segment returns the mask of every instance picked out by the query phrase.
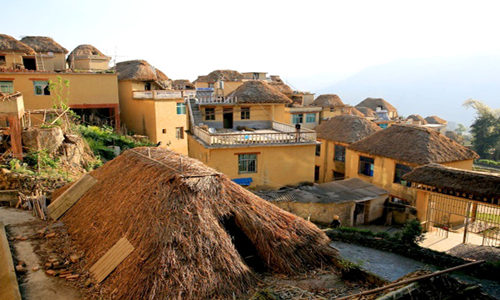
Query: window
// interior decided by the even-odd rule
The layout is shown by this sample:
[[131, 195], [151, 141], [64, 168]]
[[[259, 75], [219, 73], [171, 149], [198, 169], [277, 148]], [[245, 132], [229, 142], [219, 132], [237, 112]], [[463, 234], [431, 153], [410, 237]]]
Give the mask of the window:
[[151, 82], [146, 82], [144, 88], [146, 91], [152, 90], [151, 89]]
[[320, 166], [315, 166], [314, 173], [314, 180], [315, 182], [319, 181], [320, 175]]
[[14, 91], [13, 86], [13, 82], [11, 81], [0, 81], [0, 92], [7, 93], [13, 93]]
[[215, 120], [215, 108], [205, 108], [205, 120]]
[[0, 55], [0, 66], [2, 65], [6, 65], [6, 60], [5, 55]]
[[338, 172], [334, 171], [333, 172], [333, 178], [334, 182], [336, 180], [344, 180], [345, 176], [345, 174], [343, 173]]
[[411, 186], [411, 182], [407, 182], [407, 181], [402, 179], [402, 176], [407, 173], [409, 173], [412, 169], [412, 168], [406, 165], [400, 164], [396, 164], [395, 166], [394, 183], [398, 183], [402, 185], [410, 187]]
[[180, 102], [176, 104], [176, 110], [178, 115], [181, 114], [186, 114], [186, 107], [185, 103]]
[[334, 112], [336, 110], [332, 107], [330, 107], [330, 112]]
[[179, 139], [184, 139], [184, 131], [183, 127], [176, 127], [176, 138]]
[[47, 81], [33, 81], [34, 87], [34, 91], [35, 95], [50, 95], [50, 93], [49, 86]]
[[346, 150], [344, 146], [339, 145], [335, 145], [334, 148], [334, 161], [346, 162], [345, 161], [345, 152]]
[[295, 124], [303, 123], [303, 114], [293, 114], [292, 117], [292, 123]]
[[214, 88], [214, 83], [208, 83], [208, 88]]
[[359, 158], [359, 168], [358, 173], [361, 174], [368, 176], [373, 177], [374, 169], [374, 159], [372, 158], [361, 156]]
[[238, 171], [240, 174], [243, 173], [256, 173], [257, 171], [257, 154], [239, 154], [238, 157]]
[[166, 134], [166, 129], [162, 129], [162, 133], [165, 134]]
[[316, 146], [316, 150], [315, 154], [316, 156], [320, 156], [321, 152], [321, 144], [317, 144]]
[[250, 119], [250, 107], [242, 107], [241, 110], [241, 118], [242, 120], [246, 120]]
[[308, 113], [306, 116], [306, 123], [315, 123], [316, 121], [316, 114], [314, 113]]

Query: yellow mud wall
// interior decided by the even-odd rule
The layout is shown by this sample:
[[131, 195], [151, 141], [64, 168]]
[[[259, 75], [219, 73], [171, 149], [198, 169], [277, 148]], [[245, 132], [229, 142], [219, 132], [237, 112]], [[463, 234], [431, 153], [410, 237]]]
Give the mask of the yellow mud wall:
[[320, 178], [318, 182], [320, 183], [334, 181], [333, 172], [345, 173], [345, 163], [338, 161], [334, 161], [335, 144], [341, 145], [347, 148], [347, 144], [343, 143], [339, 143], [322, 139], [317, 139], [322, 143], [321, 148], [320, 156], [316, 156], [316, 166], [320, 166]]
[[[156, 137], [155, 141], [156, 143], [161, 141], [161, 146], [175, 151], [179, 153], [187, 155], [188, 153], [187, 133], [185, 132], [186, 128], [186, 122], [187, 120], [186, 115], [188, 113], [188, 109], [186, 107], [186, 114], [181, 114], [177, 114], [177, 109], [176, 107], [177, 103], [184, 103], [183, 99], [171, 100], [153, 100], [155, 108], [155, 132]], [[182, 127], [183, 137], [178, 139], [176, 136], [176, 127]], [[134, 100], [138, 102], [142, 100]]]
[[473, 164], [473, 160], [466, 160], [462, 161], [459, 161], [446, 163], [442, 163], [442, 165], [455, 168], [466, 170], [472, 170]]
[[343, 226], [352, 226], [352, 218], [355, 206], [354, 202], [336, 203], [312, 203], [290, 202], [277, 201], [272, 203], [281, 208], [289, 212], [312, 222], [326, 225], [331, 223], [334, 215], [338, 215]]
[[17, 64], [23, 65], [23, 54], [15, 52], [6, 52], [0, 51], [0, 54], [5, 55], [5, 59], [6, 63], [5, 63], [4, 67], [9, 68], [15, 68], [13, 67]]

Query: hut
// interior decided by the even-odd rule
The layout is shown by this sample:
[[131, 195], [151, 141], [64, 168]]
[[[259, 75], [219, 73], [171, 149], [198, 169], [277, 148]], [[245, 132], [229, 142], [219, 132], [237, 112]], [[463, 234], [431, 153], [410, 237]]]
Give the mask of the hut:
[[212, 94], [217, 97], [225, 97], [232, 92], [242, 84], [244, 77], [240, 72], [233, 70], [215, 70], [206, 75], [198, 76], [198, 78], [193, 82], [197, 89], [210, 89], [211, 93]]
[[194, 82], [195, 83], [204, 82], [209, 83], [213, 83], [219, 81], [241, 81], [244, 77], [240, 72], [233, 70], [214, 70], [207, 75], [203, 75], [199, 76], [198, 77]]
[[36, 54], [37, 66], [37, 70], [48, 71], [62, 71], [66, 69], [66, 62], [65, 57], [68, 52], [68, 50], [49, 37], [39, 36], [26, 36], [21, 39], [21, 41], [35, 50]]
[[406, 122], [407, 120], [410, 124], [417, 125], [423, 125], [427, 124], [426, 118], [425, 120], [422, 116], [421, 116], [417, 114], [412, 114], [406, 118]]
[[378, 118], [374, 110], [370, 109], [372, 108], [365, 107], [359, 106], [361, 107], [356, 107], [358, 111], [359, 111], [367, 118], [371, 120]]
[[179, 79], [177, 80], [173, 80], [172, 84], [172, 88], [178, 90], [194, 90], [196, 89], [193, 83], [186, 79]]
[[398, 114], [397, 109], [392, 105], [388, 102], [382, 98], [367, 98], [362, 101], [355, 106], [358, 107], [367, 107], [371, 109], [376, 112], [381, 111], [386, 111], [389, 118], [393, 119], [397, 118]]
[[425, 118], [425, 121], [429, 124], [447, 124], [447, 121], [439, 117], [434, 115], [435, 116], [429, 116]]
[[322, 121], [327, 120], [333, 117], [344, 113], [344, 109], [346, 106], [338, 95], [334, 94], [322, 94], [317, 97], [311, 104], [313, 106], [321, 107], [322, 111], [320, 114], [320, 120]]
[[239, 87], [230, 94], [229, 93], [229, 97], [233, 97], [237, 103], [241, 104], [256, 103], [283, 103], [288, 104], [292, 102], [290, 98], [271, 85], [263, 81], [252, 80], [245, 82]]
[[254, 272], [261, 270], [283, 274], [294, 274], [337, 262], [337, 251], [329, 246], [329, 240], [323, 232], [311, 223], [278, 208], [236, 184], [224, 175], [194, 159], [160, 148], [134, 148], [88, 174], [98, 180], [62, 218], [78, 248], [86, 253], [86, 268], [90, 267], [119, 240], [124, 237], [130, 242], [134, 249], [102, 283], [105, 290], [114, 291], [113, 296], [119, 299], [187, 299], [230, 298], [245, 292], [256, 282]]
[[36, 61], [35, 56], [36, 52], [31, 47], [20, 41], [19, 41], [11, 36], [4, 34], [0, 34], [0, 68], [9, 69], [25, 69], [36, 70]]
[[137, 82], [142, 82], [144, 85], [144, 90], [166, 89], [172, 87], [172, 82], [163, 72], [158, 69], [154, 67], [145, 60], [131, 60], [117, 63], [114, 68], [118, 75], [118, 80], [121, 81], [129, 80]]
[[317, 150], [316, 155], [316, 166], [319, 170], [319, 174], [318, 182], [326, 182], [334, 180], [344, 179], [345, 175], [346, 149], [347, 146], [369, 136], [377, 131], [382, 130], [376, 124], [363, 117], [351, 115], [338, 115], [320, 124], [316, 129], [318, 142], [322, 143]]
[[105, 55], [95, 47], [87, 44], [83, 44], [78, 46], [68, 55], [67, 62], [70, 68], [74, 70], [93, 71], [101, 71], [109, 69], [109, 62], [111, 58]]
[[289, 97], [291, 97], [294, 93], [292, 89], [278, 76], [277, 75], [273, 75], [268, 83], [272, 86], [278, 90], [282, 93]]
[[445, 120], [439, 117], [434, 115], [435, 116], [430, 116], [425, 118], [426, 123], [427, 122], [424, 126], [440, 132], [444, 134], [445, 132], [446, 134], [446, 130], [448, 122]]

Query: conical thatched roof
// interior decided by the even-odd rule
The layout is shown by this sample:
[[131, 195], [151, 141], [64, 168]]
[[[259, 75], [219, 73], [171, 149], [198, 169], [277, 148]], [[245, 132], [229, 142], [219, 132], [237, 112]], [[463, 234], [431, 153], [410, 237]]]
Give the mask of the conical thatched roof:
[[105, 290], [114, 291], [113, 297], [117, 299], [193, 299], [230, 298], [245, 291], [255, 283], [253, 271], [249, 266], [261, 267], [268, 271], [286, 274], [293, 274], [336, 262], [337, 251], [328, 246], [329, 240], [324, 233], [313, 224], [280, 209], [233, 182], [226, 176], [206, 166], [199, 161], [162, 148], [135, 148], [128, 151], [89, 174], [98, 180], [62, 218], [78, 249], [85, 252], [86, 268], [91, 266], [123, 236], [135, 247], [133, 251], [101, 284]]
[[423, 125], [427, 124], [427, 121], [421, 116], [417, 114], [413, 114], [409, 116], [408, 116], [406, 120], [420, 121], [421, 123], [421, 125]]
[[96, 48], [94, 46], [86, 44], [84, 44], [77, 46], [69, 55], [67, 59], [67, 60], [70, 64], [73, 59], [77, 59], [78, 57], [99, 56], [103, 58], [109, 58]]
[[404, 179], [413, 182], [448, 190], [450, 189], [457, 192], [471, 194], [489, 198], [491, 197], [500, 198], [500, 176], [495, 174], [453, 168], [444, 166], [437, 164], [430, 164], [416, 168], [403, 176]]
[[365, 117], [371, 118], [375, 118], [378, 116], [375, 113], [375, 111], [367, 107], [356, 107], [356, 109], [362, 113]]
[[186, 79], [176, 79], [178, 80], [173, 80], [172, 84], [172, 88], [175, 89], [179, 90], [190, 89], [195, 89], [195, 87], [193, 83]]
[[340, 115], [331, 118], [327, 121], [323, 122], [315, 129], [319, 138], [331, 141], [351, 144], [371, 135], [372, 134], [382, 129], [374, 123], [362, 117], [351, 115]]
[[324, 94], [319, 96], [313, 101], [311, 105], [315, 106], [326, 107], [335, 107], [344, 106], [344, 104], [338, 95], [334, 94]]
[[414, 125], [395, 125], [388, 128], [377, 132], [368, 137], [349, 146], [350, 149], [374, 155], [386, 157], [415, 164], [422, 165], [430, 163], [440, 163], [467, 160], [478, 158], [476, 153], [441, 134], [438, 131]]
[[195, 81], [196, 82], [215, 82], [219, 80], [228, 81], [240, 81], [243, 79], [243, 75], [237, 71], [233, 70], [214, 70], [207, 75], [199, 76], [198, 77]]
[[26, 36], [21, 39], [21, 41], [29, 46], [39, 53], [47, 52], [60, 53], [64, 53], [64, 54], [68, 53], [68, 50], [56, 42], [51, 38], [50, 37], [38, 36]]
[[115, 69], [118, 75], [118, 80], [126, 80], [149, 81], [164, 81], [169, 79], [163, 72], [157, 69], [144, 60], [132, 60], [130, 61], [120, 62], [116, 64]]
[[429, 116], [425, 118], [425, 121], [429, 124], [447, 124], [447, 121], [439, 117], [434, 115], [435, 116]]
[[287, 104], [292, 102], [292, 100], [272, 86], [265, 82], [256, 80], [254, 81], [247, 81], [245, 82], [229, 95], [229, 97], [236, 97], [238, 103], [283, 103]]
[[365, 117], [365, 115], [355, 107], [347, 107], [349, 108], [345, 108], [347, 109], [347, 113], [351, 115], [362, 117]]
[[395, 107], [385, 100], [381, 98], [367, 98], [358, 104], [357, 103], [356, 107], [367, 107], [375, 111], [376, 111], [377, 107], [381, 106], [381, 107], [389, 112], [397, 112], [397, 110]]
[[35, 53], [34, 49], [24, 43], [20, 41], [19, 41], [11, 36], [4, 34], [0, 34], [0, 51], [5, 51], [20, 52], [25, 54], [34, 55]]

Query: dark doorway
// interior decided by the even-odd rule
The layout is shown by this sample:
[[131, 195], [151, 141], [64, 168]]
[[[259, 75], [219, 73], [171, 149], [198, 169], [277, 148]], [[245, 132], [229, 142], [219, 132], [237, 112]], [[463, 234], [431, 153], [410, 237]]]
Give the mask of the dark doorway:
[[355, 206], [353, 218], [353, 226], [364, 224], [364, 217], [365, 203], [356, 203]]
[[32, 57], [23, 57], [23, 62], [25, 69], [32, 70], [36, 70], [36, 59]]
[[108, 126], [115, 127], [115, 115], [114, 108], [86, 108], [84, 109], [75, 108], [71, 109], [80, 117], [80, 122], [85, 125], [102, 126]]
[[233, 127], [233, 112], [232, 108], [224, 108], [223, 111], [223, 127], [232, 129]]
[[238, 252], [248, 267], [252, 269], [257, 272], [263, 272], [268, 271], [264, 263], [258, 255], [257, 250], [254, 245], [241, 229], [236, 224], [234, 216], [226, 216], [220, 221], [226, 231], [232, 239], [232, 242]]
[[320, 173], [320, 166], [315, 166], [314, 173], [314, 180], [315, 182], [319, 181]]

